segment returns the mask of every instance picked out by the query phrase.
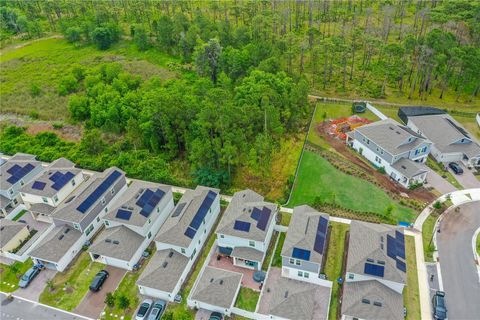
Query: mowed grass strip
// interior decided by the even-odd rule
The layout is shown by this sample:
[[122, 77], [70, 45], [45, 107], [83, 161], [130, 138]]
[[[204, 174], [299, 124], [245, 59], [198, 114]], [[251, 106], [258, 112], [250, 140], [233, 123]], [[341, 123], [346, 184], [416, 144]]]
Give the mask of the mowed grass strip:
[[282, 261], [281, 252], [283, 247], [284, 241], [285, 243], [286, 234], [285, 232], [281, 232], [279, 236], [278, 243], [275, 249], [275, 251], [274, 256], [272, 260], [272, 264], [270, 264], [274, 267], [278, 267], [281, 268], [282, 266]]
[[58, 272], [52, 280], [53, 282], [53, 290], [47, 286], [42, 293], [39, 300], [41, 303], [69, 311], [72, 311], [81, 301], [87, 292], [91, 282], [97, 273], [105, 267], [105, 265], [92, 261], [88, 253], [83, 250], [81, 253], [68, 268], [65, 272]]
[[289, 207], [305, 204], [312, 205], [317, 197], [326, 202], [331, 203], [335, 202], [343, 207], [359, 211], [375, 212], [379, 214], [385, 214], [387, 208], [391, 203], [394, 208], [391, 216], [401, 221], [412, 221], [415, 216], [413, 210], [402, 206], [390, 199], [388, 195], [382, 190], [374, 185], [366, 181], [353, 176], [348, 175], [338, 170], [334, 167], [326, 160], [314, 152], [309, 151], [305, 151], [300, 166], [299, 173], [294, 187], [291, 199], [288, 204]]
[[349, 225], [335, 222], [330, 222], [331, 229], [330, 230], [330, 236], [324, 272], [329, 280], [333, 282], [331, 300], [330, 299], [329, 319], [335, 320], [336, 318], [338, 307], [340, 290], [340, 286], [337, 282], [337, 280], [342, 274], [342, 269], [345, 246], [345, 237], [346, 233], [349, 229]]
[[0, 291], [7, 293], [12, 292], [18, 289], [18, 285], [20, 278], [29, 268], [33, 266], [33, 263], [31, 259], [29, 259], [23, 263], [16, 261], [12, 265], [0, 264], [0, 270], [1, 268], [0, 277]]
[[405, 236], [405, 242], [407, 269], [407, 283], [403, 294], [404, 300], [404, 304], [407, 310], [407, 320], [413, 320], [420, 319], [421, 317], [420, 307], [417, 269], [415, 249], [414, 238], [411, 236]]
[[432, 238], [433, 238], [433, 234], [436, 221], [438, 218], [438, 216], [433, 216], [431, 213], [424, 222], [422, 226], [422, 235], [424, 254], [424, 258], [426, 262], [432, 262], [434, 261], [433, 257], [433, 253], [435, 249]]

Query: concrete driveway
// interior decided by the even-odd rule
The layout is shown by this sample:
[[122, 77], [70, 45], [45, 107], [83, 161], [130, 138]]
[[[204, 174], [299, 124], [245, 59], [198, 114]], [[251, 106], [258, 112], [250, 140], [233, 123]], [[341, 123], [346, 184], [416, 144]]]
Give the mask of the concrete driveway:
[[472, 247], [472, 238], [476, 229], [480, 227], [480, 203], [479, 201], [461, 205], [459, 213], [452, 210], [445, 213], [444, 218], [440, 225], [441, 232], [437, 234], [437, 244], [442, 277], [443, 281], [443, 288], [446, 293], [446, 301], [448, 312], [448, 318], [453, 319], [477, 319], [480, 314], [480, 286], [479, 277], [474, 259]]
[[110, 266], [106, 266], [105, 269], [109, 272], [109, 276], [103, 285], [100, 291], [96, 292], [88, 291], [80, 303], [75, 309], [74, 312], [87, 317], [95, 319], [98, 319], [105, 306], [104, 300], [108, 292], [114, 292], [118, 286], [126, 272], [126, 270]]
[[19, 296], [32, 301], [39, 301], [39, 297], [40, 295], [46, 287], [47, 281], [55, 276], [56, 272], [55, 270], [45, 269], [41, 271], [29, 285], [27, 288], [20, 288], [15, 291], [15, 296]]
[[427, 177], [427, 181], [426, 186], [430, 186], [432, 187], [442, 194], [449, 193], [457, 190], [456, 188], [445, 179], [436, 172], [425, 165], [424, 168], [430, 171], [428, 172]]
[[460, 162], [460, 165], [464, 171], [463, 175], [459, 175], [455, 174], [449, 167], [448, 169], [459, 183], [466, 189], [471, 188], [479, 188], [480, 186], [480, 182], [475, 176], [472, 172], [472, 171], [467, 168], [462, 164]]

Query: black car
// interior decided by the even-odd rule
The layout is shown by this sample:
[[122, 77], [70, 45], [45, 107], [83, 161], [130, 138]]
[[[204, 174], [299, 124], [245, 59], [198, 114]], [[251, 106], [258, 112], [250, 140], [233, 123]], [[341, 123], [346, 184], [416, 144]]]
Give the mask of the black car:
[[459, 175], [463, 174], [463, 170], [460, 166], [460, 165], [455, 162], [451, 162], [450, 164], [449, 162], [449, 166], [451, 169], [455, 174]]
[[209, 320], [223, 320], [223, 315], [221, 313], [217, 312], [212, 312], [209, 318]]
[[442, 291], [437, 291], [433, 297], [432, 301], [434, 314], [433, 315], [435, 320], [442, 320], [447, 319], [447, 311], [445, 301], [445, 293]]
[[102, 271], [98, 272], [92, 281], [89, 288], [92, 291], [96, 292], [100, 290], [103, 284], [106, 280], [108, 278], [109, 274], [106, 270], [100, 270]]

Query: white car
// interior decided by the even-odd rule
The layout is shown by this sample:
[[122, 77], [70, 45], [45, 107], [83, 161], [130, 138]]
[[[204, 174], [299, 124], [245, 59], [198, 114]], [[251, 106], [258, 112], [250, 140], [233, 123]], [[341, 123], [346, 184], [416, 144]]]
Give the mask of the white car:
[[145, 299], [140, 305], [135, 318], [137, 320], [143, 320], [147, 319], [148, 314], [152, 306], [153, 302], [151, 299]]

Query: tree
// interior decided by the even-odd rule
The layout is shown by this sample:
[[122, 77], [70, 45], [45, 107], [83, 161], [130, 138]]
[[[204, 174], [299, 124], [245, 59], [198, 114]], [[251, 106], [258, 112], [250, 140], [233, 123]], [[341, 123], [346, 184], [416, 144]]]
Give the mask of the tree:
[[121, 294], [118, 298], [118, 304], [119, 308], [123, 309], [123, 310], [127, 309], [130, 305], [130, 301], [128, 297], [123, 294]]
[[200, 44], [195, 50], [195, 63], [197, 71], [200, 75], [205, 76], [209, 76], [212, 82], [215, 83], [217, 82], [217, 76], [219, 72], [219, 63], [222, 51], [222, 48], [218, 40], [214, 38], [209, 40], [208, 43]]
[[140, 51], [144, 51], [148, 49], [150, 47], [150, 43], [149, 38], [147, 32], [143, 26], [141, 25], [137, 25], [134, 27], [134, 31], [133, 38], [134, 42]]
[[81, 35], [82, 31], [81, 28], [77, 27], [70, 27], [66, 29], [64, 33], [65, 37], [66, 40], [71, 43], [79, 42], [81, 39]]
[[105, 304], [111, 308], [113, 308], [115, 304], [115, 298], [112, 292], [107, 292], [104, 302]]
[[105, 50], [109, 48], [113, 44], [119, 40], [120, 34], [120, 30], [117, 25], [113, 24], [108, 24], [108, 25], [96, 27], [91, 34], [91, 38], [93, 42], [97, 47], [97, 48], [101, 50]]
[[82, 121], [88, 119], [90, 116], [90, 109], [88, 99], [86, 96], [78, 95], [72, 95], [69, 100], [68, 107], [71, 116], [74, 120], [78, 121]]

